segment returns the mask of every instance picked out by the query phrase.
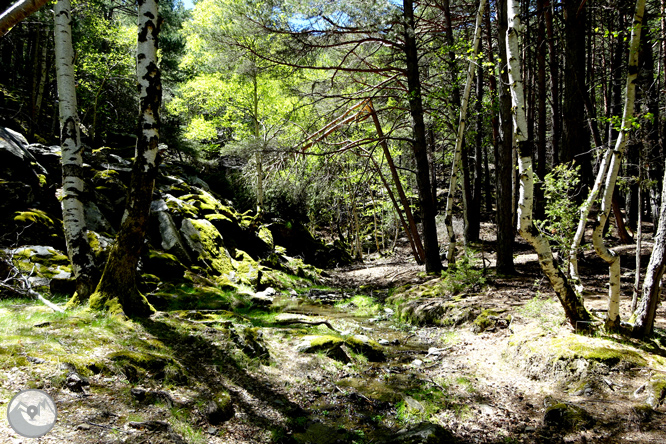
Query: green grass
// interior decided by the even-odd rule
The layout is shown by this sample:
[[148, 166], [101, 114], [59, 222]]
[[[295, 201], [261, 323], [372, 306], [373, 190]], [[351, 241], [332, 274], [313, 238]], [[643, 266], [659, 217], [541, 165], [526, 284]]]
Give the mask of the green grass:
[[346, 300], [335, 304], [336, 308], [341, 309], [349, 310], [354, 314], [358, 316], [369, 317], [377, 315], [381, 309], [382, 305], [373, 298], [365, 295], [356, 295]]

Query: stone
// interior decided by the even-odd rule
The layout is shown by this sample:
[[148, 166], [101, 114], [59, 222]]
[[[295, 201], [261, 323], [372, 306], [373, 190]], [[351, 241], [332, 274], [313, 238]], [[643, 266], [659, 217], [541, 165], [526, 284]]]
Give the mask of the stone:
[[384, 441], [380, 441], [381, 444], [455, 444], [457, 441], [450, 431], [439, 425], [428, 422], [424, 422], [405, 428], [397, 432], [395, 436]]
[[545, 425], [555, 427], [562, 430], [577, 430], [586, 429], [594, 424], [594, 420], [584, 408], [565, 402], [558, 402], [554, 400], [550, 400], [547, 404], [546, 410], [544, 414], [543, 421]]
[[226, 392], [219, 392], [209, 401], [205, 404], [204, 413], [209, 424], [214, 425], [218, 425], [232, 418], [235, 414], [233, 404], [230, 395]]
[[188, 264], [192, 262], [192, 259], [177, 227], [168, 209], [164, 200], [154, 200], [151, 205], [151, 217], [157, 220], [157, 224], [159, 232], [161, 246], [163, 250], [176, 256], [182, 262]]
[[345, 339], [345, 344], [358, 353], [362, 354], [367, 357], [370, 362], [386, 362], [386, 356], [377, 342], [364, 335], [355, 335]]
[[115, 235], [115, 230], [110, 223], [102, 213], [96, 203], [91, 201], [86, 201], [84, 207], [84, 213], [87, 226], [88, 229], [97, 232], [103, 233], [109, 235]]
[[666, 375], [654, 375], [649, 381], [646, 387], [647, 397], [645, 403], [655, 410], [658, 407], [663, 403], [666, 398]]

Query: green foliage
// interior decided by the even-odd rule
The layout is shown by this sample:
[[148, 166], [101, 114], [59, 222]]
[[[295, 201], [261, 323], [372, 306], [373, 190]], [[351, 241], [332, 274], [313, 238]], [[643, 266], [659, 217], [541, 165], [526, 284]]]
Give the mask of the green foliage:
[[483, 270], [474, 268], [476, 261], [473, 256], [473, 252], [466, 248], [464, 255], [453, 264], [450, 267], [447, 271], [443, 271], [442, 275], [444, 279], [443, 288], [447, 293], [456, 294], [475, 286], [482, 287], [486, 284], [486, 279]]
[[555, 249], [567, 258], [576, 231], [579, 217], [580, 206], [575, 204], [576, 196], [580, 191], [580, 166], [572, 164], [559, 164], [549, 173], [545, 177], [542, 183], [545, 200], [544, 213], [547, 219], [543, 221], [535, 221], [537, 228], [555, 245]]

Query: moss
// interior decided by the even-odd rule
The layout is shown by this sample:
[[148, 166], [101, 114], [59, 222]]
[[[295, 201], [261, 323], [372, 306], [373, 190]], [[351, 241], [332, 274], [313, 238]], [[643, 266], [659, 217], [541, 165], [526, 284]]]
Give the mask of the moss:
[[486, 309], [481, 312], [476, 318], [473, 323], [473, 331], [476, 333], [480, 333], [484, 331], [488, 328], [495, 325], [495, 321], [490, 318], [498, 315], [494, 310]]
[[106, 181], [119, 178], [119, 174], [117, 171], [110, 169], [105, 169], [107, 170], [103, 170], [97, 171], [93, 177], [93, 182], [104, 181]]
[[559, 359], [568, 359], [581, 358], [605, 363], [611, 365], [615, 365], [622, 361], [629, 362], [637, 366], [642, 367], [647, 365], [646, 359], [637, 352], [626, 348], [619, 347], [610, 341], [598, 338], [583, 337], [576, 335], [570, 335], [563, 338], [556, 338], [552, 339], [552, 348], [557, 354]]
[[338, 337], [330, 335], [325, 335], [323, 336], [318, 336], [310, 340], [310, 346], [315, 349], [325, 349], [333, 347], [337, 345], [340, 345], [346, 341]]
[[566, 430], [574, 430], [585, 429], [592, 425], [594, 421], [587, 411], [580, 407], [570, 404], [562, 402], [557, 402], [547, 407], [544, 416], [544, 421], [547, 425], [556, 426]]
[[22, 222], [28, 224], [34, 223], [50, 227], [54, 227], [54, 222], [44, 211], [36, 209], [29, 209], [31, 210], [20, 212], [16, 212], [14, 218], [15, 222]]
[[206, 220], [210, 221], [211, 222], [220, 221], [233, 223], [233, 221], [227, 216], [223, 214], [215, 213], [213, 214], [208, 214], [204, 216]]
[[354, 351], [368, 358], [369, 361], [376, 362], [385, 362], [386, 357], [381, 349], [381, 346], [375, 341], [362, 336], [351, 336], [345, 340], [345, 344], [349, 346]]
[[253, 286], [255, 286], [260, 282], [261, 269], [260, 265], [252, 259], [250, 255], [241, 250], [237, 250], [236, 255], [237, 260], [232, 260], [232, 264], [238, 275], [239, 280], [243, 283]]
[[231, 258], [225, 248], [222, 236], [212, 223], [206, 220], [188, 219], [196, 231], [192, 235], [192, 241], [200, 243], [203, 248], [200, 252], [199, 259], [206, 261], [218, 273], [223, 276], [227, 276], [230, 281], [234, 282], [235, 268]]
[[120, 302], [117, 297], [110, 298], [102, 292], [96, 291], [89, 297], [89, 307], [94, 310], [107, 311], [112, 316], [122, 319], [126, 319], [127, 316]]
[[260, 227], [257, 234], [260, 239], [269, 246], [272, 250], [275, 246], [273, 237], [271, 232], [267, 227], [263, 226], [261, 227]]

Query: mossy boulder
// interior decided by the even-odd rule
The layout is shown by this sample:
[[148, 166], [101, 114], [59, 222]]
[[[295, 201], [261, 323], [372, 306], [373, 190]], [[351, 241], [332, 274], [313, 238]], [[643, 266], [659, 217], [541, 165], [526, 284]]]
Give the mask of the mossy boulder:
[[354, 335], [345, 340], [346, 345], [357, 353], [361, 354], [368, 358], [369, 361], [374, 362], [386, 362], [386, 356], [377, 342], [364, 335]]
[[15, 212], [13, 216], [14, 229], [21, 231], [21, 242], [31, 244], [50, 245], [58, 249], [65, 250], [64, 234], [62, 222], [56, 215], [37, 208], [30, 208], [25, 210]]
[[392, 437], [386, 440], [378, 441], [382, 444], [455, 444], [457, 441], [451, 432], [440, 425], [428, 422], [424, 422], [409, 426], [399, 431]]
[[661, 405], [666, 398], [666, 375], [654, 375], [649, 381], [646, 388], [647, 392], [646, 404], [655, 409]]
[[570, 359], [581, 358], [593, 361], [602, 362], [610, 366], [614, 366], [622, 362], [626, 362], [636, 366], [642, 367], [647, 365], [647, 360], [642, 356], [640, 352], [633, 350], [609, 340], [598, 338], [593, 338], [577, 335], [568, 335], [564, 337], [553, 338], [551, 342], [553, 351], [557, 354], [557, 358], [566, 360]]
[[485, 309], [476, 317], [473, 323], [472, 331], [475, 333], [481, 333], [497, 324], [497, 317], [498, 313], [496, 311], [489, 309]]
[[126, 376], [130, 382], [136, 382], [146, 377], [156, 380], [164, 380], [182, 384], [186, 384], [188, 380], [185, 370], [179, 363], [172, 358], [151, 353], [126, 350], [108, 354], [107, 358], [114, 362], [118, 367]]
[[204, 409], [204, 413], [208, 422], [212, 425], [218, 425], [232, 418], [235, 414], [232, 400], [228, 392], [224, 391], [221, 391], [214, 394], [211, 400], [207, 402]]
[[231, 261], [235, 271], [238, 281], [255, 287], [259, 284], [261, 275], [261, 266], [255, 261], [252, 258], [249, 254], [238, 249], [236, 253], [236, 258]]
[[213, 224], [204, 219], [188, 219], [183, 220], [181, 228], [181, 234], [193, 257], [197, 259], [203, 265], [211, 268], [216, 274], [229, 277], [232, 282], [235, 281], [235, 270], [232, 263], [232, 259], [225, 247], [225, 243], [223, 237]]
[[344, 344], [344, 339], [330, 335], [324, 335], [322, 336], [307, 336], [303, 337], [301, 342], [296, 347], [297, 351], [305, 353], [315, 353], [321, 351], [326, 351]]
[[547, 406], [544, 415], [543, 421], [545, 425], [555, 427], [563, 431], [578, 430], [582, 430], [587, 429], [593, 425], [595, 421], [587, 411], [583, 408], [570, 403], [551, 400], [546, 402]]
[[186, 268], [174, 255], [156, 250], [149, 250], [143, 259], [143, 272], [154, 275], [165, 281], [177, 281], [183, 279]]
[[351, 360], [343, 348], [345, 341], [338, 337], [330, 335], [324, 335], [322, 336], [305, 336], [300, 343], [296, 346], [296, 350], [303, 353], [322, 353], [332, 359], [345, 363], [351, 362]]
[[[390, 304], [394, 304], [399, 318], [407, 322], [417, 325], [438, 325], [450, 327], [461, 325], [477, 318], [480, 312], [477, 307], [464, 304], [462, 301], [458, 302], [450, 300], [447, 298], [419, 298], [403, 300], [395, 296], [386, 301]], [[395, 303], [402, 300], [402, 302]]]

